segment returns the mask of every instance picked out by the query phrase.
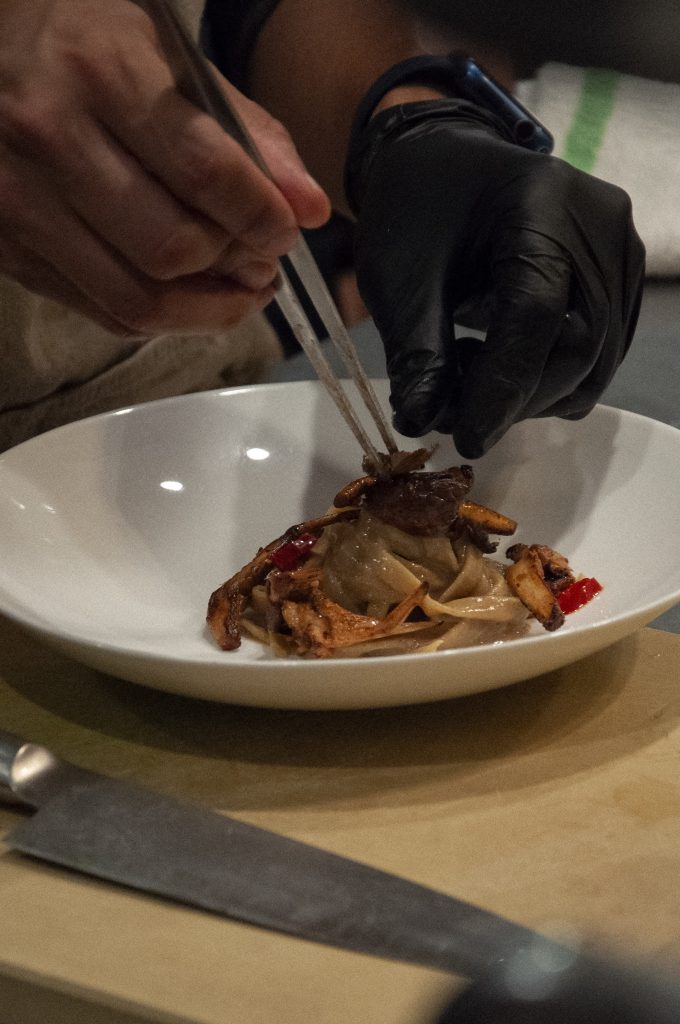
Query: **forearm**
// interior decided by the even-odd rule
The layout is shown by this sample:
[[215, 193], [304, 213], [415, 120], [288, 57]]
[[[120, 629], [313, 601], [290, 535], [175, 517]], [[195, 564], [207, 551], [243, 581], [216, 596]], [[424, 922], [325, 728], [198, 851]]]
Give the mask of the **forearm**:
[[[281, 0], [259, 34], [249, 62], [248, 93], [284, 124], [292, 136], [309, 171], [325, 188], [338, 212], [348, 213], [343, 186], [343, 171], [350, 129], [357, 106], [374, 81], [387, 69], [400, 61], [426, 52], [417, 20], [385, 0], [313, 0]], [[509, 77], [508, 63], [496, 53], [485, 50], [482, 54], [469, 39], [447, 37], [440, 50], [462, 49], [474, 52], [499, 79], [507, 81]], [[425, 98], [420, 86], [415, 85], [394, 90], [394, 102]]]

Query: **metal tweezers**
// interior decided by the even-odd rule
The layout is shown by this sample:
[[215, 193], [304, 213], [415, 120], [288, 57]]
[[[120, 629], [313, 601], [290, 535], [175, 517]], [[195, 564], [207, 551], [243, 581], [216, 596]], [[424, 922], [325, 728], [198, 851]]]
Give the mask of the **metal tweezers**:
[[[200, 109], [211, 115], [232, 138], [237, 141], [260, 169], [272, 180], [272, 175], [241, 119], [216, 81], [210, 65], [168, 0], [138, 0], [140, 4], [152, 18], [174, 72], [179, 91]], [[370, 381], [363, 370], [353, 343], [304, 238], [300, 235], [296, 244], [287, 256], [331, 341], [340, 356], [377, 428], [389, 455], [397, 453], [397, 445]], [[381, 458], [350, 402], [344, 389], [323, 351], [319, 340], [283, 267], [279, 265], [280, 284], [275, 299], [282, 313], [321, 381], [365, 453], [375, 465], [381, 465]]]

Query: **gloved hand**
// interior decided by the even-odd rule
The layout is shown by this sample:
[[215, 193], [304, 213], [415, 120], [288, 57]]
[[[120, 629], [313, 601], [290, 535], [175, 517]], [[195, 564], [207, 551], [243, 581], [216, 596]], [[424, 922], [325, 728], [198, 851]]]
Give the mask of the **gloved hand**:
[[[518, 420], [539, 416], [583, 417], [593, 408], [627, 351], [637, 323], [644, 273], [644, 248], [633, 226], [629, 197], [618, 188], [580, 172], [559, 159], [529, 151], [510, 141], [502, 124], [494, 116], [465, 100], [445, 99], [404, 104], [381, 111], [354, 138], [347, 161], [348, 196], [357, 214], [356, 269], [359, 288], [384, 342], [396, 430], [410, 437], [432, 430], [451, 433], [463, 458], [481, 457]], [[485, 341], [455, 337], [453, 319], [470, 327], [486, 327]]]

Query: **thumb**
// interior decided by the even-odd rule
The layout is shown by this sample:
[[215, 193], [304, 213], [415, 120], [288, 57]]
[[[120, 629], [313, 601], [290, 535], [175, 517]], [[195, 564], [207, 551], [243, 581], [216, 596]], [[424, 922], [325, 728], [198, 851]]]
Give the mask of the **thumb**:
[[241, 118], [266, 164], [272, 178], [293, 209], [298, 223], [303, 228], [318, 228], [327, 221], [331, 213], [331, 203], [326, 193], [306, 169], [289, 134], [283, 125], [269, 114], [266, 110], [245, 96], [230, 83], [215, 69], [218, 80], [229, 100]]
[[451, 404], [455, 395], [459, 375], [452, 321], [446, 316], [440, 299], [427, 295], [422, 289], [408, 296], [407, 309], [402, 305], [395, 316], [388, 319], [373, 313], [385, 348], [387, 370], [391, 386], [390, 400], [394, 411], [394, 426], [404, 436], [417, 437], [436, 429], [442, 432], [450, 432]]

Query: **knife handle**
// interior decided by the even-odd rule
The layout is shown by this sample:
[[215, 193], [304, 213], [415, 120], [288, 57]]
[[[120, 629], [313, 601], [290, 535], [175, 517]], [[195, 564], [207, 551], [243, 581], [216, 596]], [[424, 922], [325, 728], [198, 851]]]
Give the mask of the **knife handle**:
[[533, 959], [530, 949], [512, 955], [491, 972], [474, 982], [453, 1000], [437, 1020], [437, 1024], [487, 1024], [492, 1021], [507, 1024], [606, 1024], [675, 1024], [680, 1018], [680, 987], [675, 973], [659, 971], [647, 964], [595, 956], [586, 952], [575, 952], [572, 961], [542, 956]]
[[67, 776], [69, 782], [77, 781], [79, 777], [90, 776], [89, 772], [59, 759], [47, 748], [27, 741], [11, 733], [0, 729], [0, 797], [12, 796], [16, 801], [30, 807], [37, 808], [59, 788]]
[[18, 737], [10, 733], [0, 730], [0, 785], [4, 788], [14, 791], [13, 781], [14, 767], [16, 759], [24, 745], [24, 741]]

